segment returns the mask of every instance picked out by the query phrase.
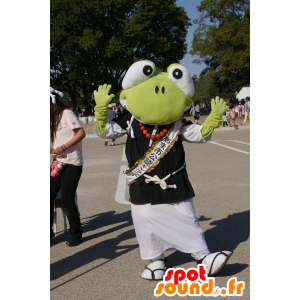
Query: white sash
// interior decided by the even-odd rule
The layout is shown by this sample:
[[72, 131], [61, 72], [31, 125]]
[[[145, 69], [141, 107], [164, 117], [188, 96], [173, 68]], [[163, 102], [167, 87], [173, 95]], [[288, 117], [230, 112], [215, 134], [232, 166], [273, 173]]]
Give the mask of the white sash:
[[145, 173], [150, 169], [158, 164], [160, 159], [164, 157], [164, 155], [168, 153], [170, 149], [176, 141], [180, 133], [180, 129], [185, 126], [185, 119], [178, 119], [175, 123], [173, 127], [169, 130], [168, 135], [161, 139], [158, 143], [154, 143], [153, 147], [147, 151], [143, 158], [136, 163], [134, 167], [124, 172], [126, 175], [129, 185], [135, 180], [137, 179]]

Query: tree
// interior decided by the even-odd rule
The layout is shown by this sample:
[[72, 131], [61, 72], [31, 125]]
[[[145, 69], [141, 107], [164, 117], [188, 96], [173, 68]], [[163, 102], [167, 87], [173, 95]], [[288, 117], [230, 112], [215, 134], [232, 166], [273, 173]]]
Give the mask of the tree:
[[198, 28], [195, 30], [190, 53], [199, 57], [199, 58], [193, 61], [196, 63], [205, 63], [207, 67], [204, 73], [209, 70], [214, 78], [219, 89], [226, 93], [232, 92], [250, 84], [250, 0], [203, 0], [197, 8], [200, 13], [199, 20], [194, 20], [194, 24], [198, 24]]
[[158, 68], [165, 68], [172, 63], [180, 61], [188, 50], [185, 41], [187, 29], [191, 24], [183, 8], [177, 7], [174, 0], [51, 0], [50, 31], [51, 35], [50, 52], [50, 73], [51, 85], [56, 88], [68, 93], [75, 108], [78, 99], [82, 101], [90, 112], [93, 91], [101, 84], [107, 83], [112, 85], [111, 92], [116, 94], [121, 88], [121, 82], [124, 75], [129, 66], [136, 61], [143, 59], [153, 60]]
[[224, 99], [225, 101], [229, 99], [234, 97], [234, 92], [229, 93], [221, 92], [217, 86], [216, 81], [213, 76], [213, 72], [208, 71], [204, 73], [202, 73], [198, 78], [195, 74], [192, 78], [194, 82], [195, 89], [195, 93], [193, 97], [193, 101], [207, 102], [205, 103], [210, 102], [211, 99], [216, 97], [217, 96]]
[[206, 102], [218, 95], [218, 89], [215, 85], [215, 81], [212, 77], [208, 75], [204, 76], [199, 76], [199, 78], [195, 75], [194, 74], [193, 78], [195, 90], [195, 95], [194, 93], [193, 99], [194, 101], [205, 102]]

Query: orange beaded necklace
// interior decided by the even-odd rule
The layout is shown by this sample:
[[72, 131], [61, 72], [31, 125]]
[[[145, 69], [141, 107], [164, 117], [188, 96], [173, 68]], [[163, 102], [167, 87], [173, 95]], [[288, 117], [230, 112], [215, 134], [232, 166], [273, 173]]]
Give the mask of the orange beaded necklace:
[[169, 125], [165, 125], [165, 127], [160, 133], [155, 135], [151, 135], [145, 128], [144, 124], [140, 123], [139, 122], [140, 129], [146, 137], [147, 138], [152, 140], [159, 139], [165, 135], [168, 131], [169, 127]]

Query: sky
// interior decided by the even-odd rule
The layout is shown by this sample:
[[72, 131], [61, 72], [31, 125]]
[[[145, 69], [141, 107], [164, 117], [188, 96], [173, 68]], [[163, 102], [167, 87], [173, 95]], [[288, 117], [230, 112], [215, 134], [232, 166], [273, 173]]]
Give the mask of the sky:
[[[197, 18], [201, 15], [200, 14], [196, 7], [198, 5], [201, 3], [201, 0], [177, 0], [176, 3], [179, 6], [184, 7], [185, 10], [188, 16], [191, 20], [191, 22], [195, 19], [199, 19]], [[196, 56], [192, 57], [190, 54], [186, 54], [185, 57], [179, 62], [183, 65], [188, 69], [192, 77], [195, 73], [198, 76], [205, 67], [205, 64], [197, 65], [198, 64], [193, 64], [192, 61], [197, 58]], [[188, 45], [188, 53], [190, 50], [194, 32], [197, 27], [197, 24], [193, 24], [188, 28], [188, 32], [186, 37], [186, 41]]]

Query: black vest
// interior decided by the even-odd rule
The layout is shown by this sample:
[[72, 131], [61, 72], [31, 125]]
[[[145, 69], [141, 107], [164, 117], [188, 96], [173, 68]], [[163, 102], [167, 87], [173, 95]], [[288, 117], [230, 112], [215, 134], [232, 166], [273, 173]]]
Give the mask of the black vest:
[[[147, 184], [144, 176], [140, 176], [137, 180], [129, 186], [130, 199], [133, 204], [144, 204], [151, 203], [151, 205], [170, 203], [174, 203], [190, 199], [195, 196], [193, 189], [191, 185], [185, 168], [183, 169], [166, 180], [167, 185], [171, 185], [176, 184], [177, 188], [168, 188], [164, 191], [159, 184], [155, 184], [151, 182]], [[185, 163], [185, 154], [180, 135], [168, 154], [164, 156], [154, 170], [146, 174], [150, 176], [156, 175], [161, 179], [180, 168]], [[144, 135], [140, 129], [139, 123], [135, 118], [131, 125], [133, 129], [135, 138], [132, 138], [130, 134], [128, 135], [125, 152], [130, 168], [134, 166], [137, 161], [144, 156], [145, 152], [149, 149], [149, 139]], [[131, 115], [127, 110], [125, 114], [112, 120], [114, 122], [118, 124], [122, 129], [126, 130], [131, 119]], [[153, 130], [154, 126], [145, 124], [144, 125], [147, 131], [151, 134]], [[158, 126], [157, 133], [159, 134], [166, 126]]]

